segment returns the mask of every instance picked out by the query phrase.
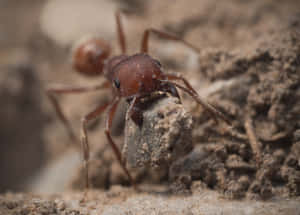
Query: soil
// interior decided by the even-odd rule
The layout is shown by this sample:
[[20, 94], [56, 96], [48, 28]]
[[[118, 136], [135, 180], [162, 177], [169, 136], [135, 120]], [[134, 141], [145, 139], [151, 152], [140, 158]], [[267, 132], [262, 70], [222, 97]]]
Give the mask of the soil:
[[50, 195], [16, 194], [8, 193], [0, 197], [0, 210], [1, 214], [18, 214], [27, 215], [31, 214], [38, 215], [44, 214], [63, 215], [70, 215], [101, 214], [105, 215], [124, 214], [172, 214], [176, 215], [182, 214], [186, 215], [193, 214], [206, 214], [211, 215], [215, 214], [220, 215], [239, 214], [243, 215], [250, 214], [255, 214], [266, 215], [270, 214], [289, 215], [299, 214], [299, 199], [287, 200], [275, 200], [268, 202], [251, 201], [247, 200], [241, 201], [235, 201], [223, 199], [220, 195], [213, 191], [204, 191], [206, 195], [203, 195], [203, 188], [198, 184], [193, 187], [194, 191], [194, 195], [178, 196], [170, 195], [162, 190], [161, 187], [153, 186], [149, 189], [143, 189], [143, 193], [137, 193], [130, 189], [118, 186], [113, 186], [108, 192], [103, 192], [95, 190], [90, 191], [84, 202], [82, 200], [82, 192], [65, 192], [60, 194]]
[[[144, 209], [150, 211], [157, 205], [157, 213], [175, 214], [175, 207], [184, 214], [226, 214], [235, 213], [227, 207], [232, 204], [241, 210], [241, 214], [251, 209], [259, 214], [299, 214], [300, 177], [300, 3], [296, 0], [289, 0], [284, 2], [255, 0], [251, 1], [232, 0], [228, 1], [194, 0], [188, 1], [147, 1], [143, 4], [136, 0], [118, 1], [88, 1], [84, 4], [79, 1], [41, 1], [31, 0], [24, 3], [13, 1], [1, 3], [0, 12], [3, 22], [0, 27], [3, 34], [0, 38], [1, 99], [3, 104], [0, 110], [1, 123], [0, 168], [1, 173], [0, 188], [0, 214], [52, 214], [87, 214], [90, 207], [96, 213], [118, 214], [118, 210], [133, 214], [141, 214], [137, 207], [143, 203], [150, 202]], [[90, 85], [104, 81], [102, 77], [86, 78], [72, 71], [69, 56], [71, 45], [84, 34], [98, 33], [111, 43], [114, 55], [119, 53], [113, 15], [116, 8], [122, 8], [126, 37], [130, 55], [137, 52], [144, 29], [150, 26], [176, 34], [200, 49], [199, 55], [175, 42], [167, 42], [154, 36], [150, 43], [150, 53], [162, 63], [164, 70], [181, 73], [191, 84], [202, 98], [230, 118], [231, 126], [219, 120], [215, 122], [208, 112], [181, 91], [182, 107], [193, 117], [190, 138], [194, 148], [191, 152], [172, 158], [172, 163], [159, 170], [144, 168], [131, 170], [143, 192], [138, 193], [129, 187], [128, 181], [106, 140], [104, 132], [105, 114], [89, 125], [88, 131], [91, 151], [90, 174], [91, 188], [86, 202], [80, 204], [81, 192], [73, 190], [83, 189], [82, 167], [78, 147], [71, 141], [43, 92], [52, 83]], [[111, 99], [110, 91], [79, 95], [59, 96], [59, 101], [79, 138], [81, 117], [100, 104]], [[114, 139], [121, 148], [125, 138], [124, 130], [128, 129], [129, 121], [125, 122], [126, 101], [118, 109], [112, 130]], [[197, 201], [213, 210], [205, 211]], [[23, 194], [4, 193], [10, 191], [23, 191]], [[51, 194], [34, 195], [27, 192], [40, 193], [46, 192]], [[147, 192], [159, 187], [158, 192]], [[139, 159], [140, 154], [135, 154], [135, 159]], [[180, 207], [180, 201], [187, 202]]]

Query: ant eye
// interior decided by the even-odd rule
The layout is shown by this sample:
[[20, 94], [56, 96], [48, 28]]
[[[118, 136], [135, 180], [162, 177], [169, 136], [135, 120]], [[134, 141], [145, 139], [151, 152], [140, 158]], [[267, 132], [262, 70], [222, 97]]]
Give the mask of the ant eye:
[[157, 60], [155, 60], [156, 64], [160, 67], [162, 66], [160, 62]]
[[120, 87], [120, 81], [118, 79], [114, 79], [114, 84], [117, 89], [121, 88]]

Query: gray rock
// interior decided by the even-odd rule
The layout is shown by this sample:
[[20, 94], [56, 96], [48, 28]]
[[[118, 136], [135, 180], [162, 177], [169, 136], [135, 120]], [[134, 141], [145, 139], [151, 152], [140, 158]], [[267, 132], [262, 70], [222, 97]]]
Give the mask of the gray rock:
[[193, 147], [192, 142], [192, 137], [191, 133], [192, 129], [192, 117], [183, 107], [178, 98], [172, 97], [164, 97], [150, 104], [143, 112], [143, 123], [141, 127], [137, 125], [130, 119], [126, 119], [125, 140], [123, 150], [123, 155], [126, 159], [129, 166], [133, 168], [149, 165], [153, 168], [159, 168], [170, 165], [176, 159], [190, 152]]

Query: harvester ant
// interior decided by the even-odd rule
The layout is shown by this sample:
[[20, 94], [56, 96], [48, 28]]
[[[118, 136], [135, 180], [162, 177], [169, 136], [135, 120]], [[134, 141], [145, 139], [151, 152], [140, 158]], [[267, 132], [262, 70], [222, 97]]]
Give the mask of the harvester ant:
[[[118, 40], [122, 51], [121, 55], [110, 57], [110, 47], [107, 42], [99, 38], [90, 38], [79, 42], [73, 51], [73, 58], [72, 67], [78, 72], [87, 76], [103, 75], [107, 80], [103, 83], [93, 86], [85, 87], [71, 86], [49, 87], [46, 92], [55, 109], [58, 116], [65, 126], [72, 141], [77, 141], [76, 136], [71, 127], [70, 123], [65, 116], [55, 96], [57, 94], [81, 93], [111, 88], [114, 99], [109, 103], [103, 104], [87, 114], [82, 118], [81, 125], [81, 141], [84, 163], [84, 169], [86, 188], [88, 188], [88, 176], [89, 146], [87, 132], [87, 123], [97, 117], [108, 108], [108, 113], [106, 121], [105, 133], [108, 141], [112, 148], [122, 168], [128, 177], [131, 184], [135, 186], [134, 180], [131, 175], [122, 159], [120, 151], [113, 140], [110, 132], [113, 120], [116, 110], [121, 98], [125, 98], [129, 105], [127, 112], [133, 121], [139, 125], [142, 123], [143, 115], [142, 111], [139, 107], [142, 102], [148, 97], [157, 92], [165, 92], [180, 99], [176, 88], [179, 88], [188, 94], [199, 104], [210, 113], [214, 119], [219, 118], [230, 124], [230, 121], [219, 111], [211, 105], [203, 101], [186, 79], [179, 74], [167, 73], [163, 71], [160, 62], [148, 55], [149, 34], [154, 34], [163, 39], [177, 41], [192, 49], [198, 53], [198, 49], [192, 45], [174, 35], [150, 28], [145, 30], [143, 34], [140, 53], [129, 56], [126, 53], [126, 45], [124, 33], [119, 11], [115, 15], [117, 27]], [[173, 81], [183, 81], [183, 86]]]

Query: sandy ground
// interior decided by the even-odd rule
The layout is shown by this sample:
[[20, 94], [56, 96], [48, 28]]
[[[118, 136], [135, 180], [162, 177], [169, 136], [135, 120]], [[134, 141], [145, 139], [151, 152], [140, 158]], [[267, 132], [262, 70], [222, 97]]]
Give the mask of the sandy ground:
[[291, 215], [300, 214], [299, 199], [289, 200], [274, 200], [265, 202], [251, 201], [230, 201], [225, 199], [220, 195], [213, 191], [205, 191], [198, 187], [194, 189], [195, 193], [191, 196], [176, 196], [165, 193], [158, 187], [152, 187], [151, 191], [147, 191], [140, 193], [136, 193], [131, 189], [122, 188], [118, 186], [114, 186], [109, 192], [103, 192], [94, 190], [89, 192], [85, 202], [81, 202], [82, 198], [82, 193], [67, 192], [63, 194], [43, 196], [26, 194], [7, 194], [0, 198], [1, 214], [62, 214], [66, 215], [77, 214], [103, 214], [107, 215], [128, 214], [184, 214], [188, 215], [193, 214], [221, 215], [238, 214], [242, 215], [251, 214], [267, 215], [268, 214], [282, 214]]

